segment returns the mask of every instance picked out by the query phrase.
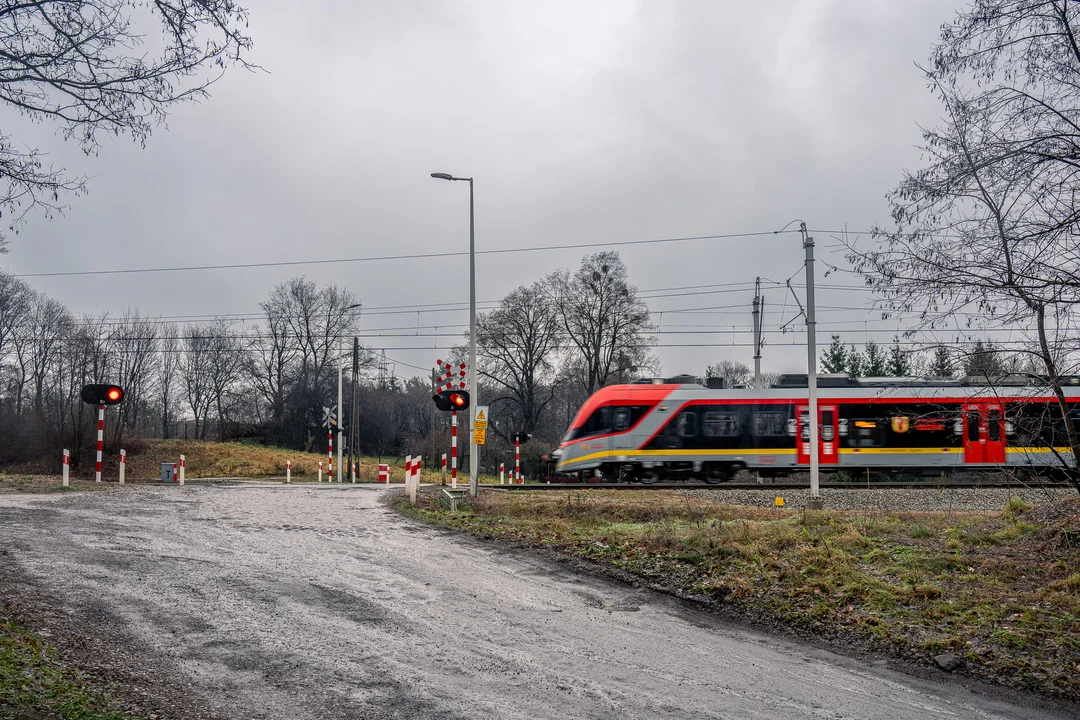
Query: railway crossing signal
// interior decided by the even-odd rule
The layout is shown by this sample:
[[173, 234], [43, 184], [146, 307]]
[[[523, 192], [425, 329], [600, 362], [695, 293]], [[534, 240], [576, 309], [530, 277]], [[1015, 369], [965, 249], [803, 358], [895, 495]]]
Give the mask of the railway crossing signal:
[[463, 390], [443, 390], [433, 396], [433, 400], [438, 410], [443, 411], [456, 411], [465, 410], [470, 407], [470, 396], [468, 392]]
[[513, 433], [513, 439], [516, 444], [524, 443], [528, 442], [531, 437], [531, 434], [523, 432]]
[[85, 403], [98, 405], [96, 459], [95, 470], [96, 482], [101, 482], [104, 427], [104, 414], [106, 405], [116, 405], [123, 401], [124, 391], [120, 386], [111, 384], [90, 384], [82, 387], [81, 398]]
[[123, 401], [124, 395], [124, 391], [120, 386], [109, 384], [91, 384], [83, 386], [81, 393], [81, 397], [82, 401], [89, 404], [116, 405]]

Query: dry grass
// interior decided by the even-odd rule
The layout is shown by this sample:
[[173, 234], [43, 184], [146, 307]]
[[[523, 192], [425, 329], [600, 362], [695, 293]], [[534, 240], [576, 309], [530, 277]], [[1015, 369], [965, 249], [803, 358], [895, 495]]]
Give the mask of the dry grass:
[[1037, 509], [1013, 500], [999, 513], [916, 513], [789, 511], [726, 506], [678, 492], [572, 491], [564, 493], [485, 493], [463, 513], [451, 514], [430, 503], [402, 510], [424, 519], [486, 536], [544, 545], [632, 572], [654, 586], [708, 601], [729, 603], [749, 617], [763, 618], [834, 637], [838, 633], [922, 662], [945, 650], [963, 657], [976, 673], [1003, 683], [1060, 696], [1080, 697], [1080, 549], [1069, 544], [1070, 532], [1080, 528], [1080, 504], [1075, 497]]
[[[190, 479], [231, 477], [244, 478], [284, 478], [286, 461], [292, 461], [292, 481], [297, 482], [316, 481], [318, 462], [324, 463], [323, 476], [326, 480], [326, 453], [308, 453], [282, 448], [232, 442], [224, 443], [177, 440], [147, 440], [133, 443], [128, 455], [126, 479], [132, 482], [161, 479], [160, 464], [177, 462], [182, 453], [186, 459], [185, 478]], [[46, 461], [6, 468], [0, 475], [0, 488], [34, 491], [59, 488], [61, 476], [51, 474], [60, 467], [58, 458], [52, 463]], [[79, 468], [72, 466], [71, 478], [72, 487], [83, 488], [102, 487], [93, 482], [94, 474], [93, 462]], [[362, 482], [377, 482], [379, 458], [364, 457], [360, 463], [357, 479]], [[118, 458], [110, 453], [103, 461], [103, 481], [114, 484], [118, 478]], [[398, 458], [382, 458], [381, 462], [390, 464], [391, 482], [404, 483], [404, 462]], [[422, 473], [422, 482], [438, 482], [440, 473], [426, 468]], [[481, 476], [481, 482], [498, 484], [498, 477]], [[463, 479], [459, 471], [459, 483]]]

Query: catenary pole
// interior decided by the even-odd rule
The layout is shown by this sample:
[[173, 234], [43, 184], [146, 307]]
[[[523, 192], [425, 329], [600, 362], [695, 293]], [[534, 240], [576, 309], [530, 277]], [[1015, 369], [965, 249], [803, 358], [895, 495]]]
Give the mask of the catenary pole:
[[754, 344], [754, 384], [755, 388], [761, 388], [761, 346], [762, 324], [762, 310], [761, 305], [762, 299], [760, 295], [760, 284], [761, 278], [757, 277], [755, 281], [755, 293], [753, 301], [753, 322]]
[[802, 235], [805, 252], [806, 295], [807, 305], [806, 309], [808, 364], [807, 380], [808, 384], [809, 435], [810, 479], [810, 498], [808, 507], [812, 509], [822, 509], [819, 481], [819, 430], [817, 394], [816, 343], [815, 301], [814, 292], [814, 240], [808, 234], [805, 222], [800, 222], [800, 231]]
[[342, 483], [343, 466], [342, 429], [344, 417], [342, 385], [343, 385], [344, 353], [344, 343], [339, 341], [338, 382], [337, 407], [337, 456], [338, 461], [337, 472], [337, 479], [338, 483]]

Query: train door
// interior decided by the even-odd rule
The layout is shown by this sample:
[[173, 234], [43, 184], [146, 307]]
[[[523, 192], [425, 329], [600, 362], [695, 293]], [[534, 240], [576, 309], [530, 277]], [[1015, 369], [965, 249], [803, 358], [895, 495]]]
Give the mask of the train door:
[[[835, 465], [838, 461], [838, 407], [830, 404], [818, 404], [819, 426], [819, 451], [818, 455], [819, 465]], [[809, 408], [806, 404], [796, 407], [797, 429], [797, 451], [799, 464], [809, 464], [810, 460], [809, 429]]]
[[1005, 438], [1003, 412], [1002, 406], [998, 403], [985, 403], [963, 405], [963, 433], [965, 457], [965, 463], [996, 463], [1003, 464], [1005, 460]]

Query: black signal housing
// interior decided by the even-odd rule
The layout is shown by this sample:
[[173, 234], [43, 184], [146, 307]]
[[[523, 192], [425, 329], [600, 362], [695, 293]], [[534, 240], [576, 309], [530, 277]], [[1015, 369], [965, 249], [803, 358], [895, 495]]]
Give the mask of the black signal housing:
[[433, 400], [438, 410], [443, 411], [459, 411], [468, 409], [470, 406], [470, 396], [468, 392], [463, 390], [444, 390], [433, 396]]
[[81, 398], [83, 402], [95, 405], [101, 404], [108, 405], [117, 405], [123, 401], [125, 394], [124, 390], [120, 386], [111, 384], [90, 384], [83, 386], [81, 393]]

